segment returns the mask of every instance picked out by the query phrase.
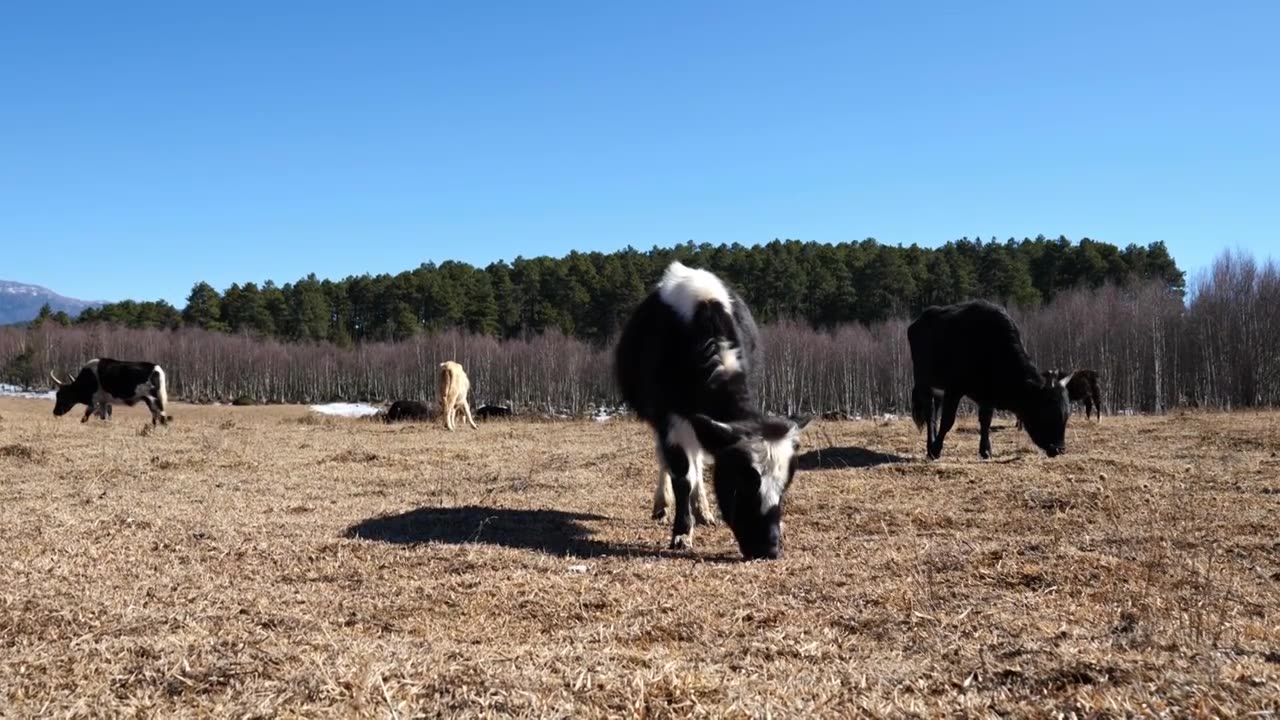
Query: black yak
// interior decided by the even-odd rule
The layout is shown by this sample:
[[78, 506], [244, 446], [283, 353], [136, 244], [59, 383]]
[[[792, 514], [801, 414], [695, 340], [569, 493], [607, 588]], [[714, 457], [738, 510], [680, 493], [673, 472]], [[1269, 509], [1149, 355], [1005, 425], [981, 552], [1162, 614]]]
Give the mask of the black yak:
[[912, 415], [917, 427], [928, 427], [926, 451], [933, 460], [941, 456], [944, 438], [953, 425], [960, 398], [968, 395], [979, 407], [980, 438], [979, 453], [983, 459], [991, 457], [989, 431], [994, 409], [1014, 411], [1033, 441], [1051, 457], [1065, 451], [1065, 432], [1070, 412], [1066, 386], [1071, 378], [1053, 379], [1042, 376], [1025, 351], [1018, 328], [1002, 307], [986, 301], [974, 301], [927, 309], [907, 328], [913, 366]]

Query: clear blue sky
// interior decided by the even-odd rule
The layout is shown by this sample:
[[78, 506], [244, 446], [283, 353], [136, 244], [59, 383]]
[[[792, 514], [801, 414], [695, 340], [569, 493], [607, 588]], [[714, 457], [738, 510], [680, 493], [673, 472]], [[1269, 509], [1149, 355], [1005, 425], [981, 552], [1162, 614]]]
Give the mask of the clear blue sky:
[[1280, 256], [1280, 2], [1193, 2], [936, 3], [699, 1], [691, 2], [281, 2], [24, 2], [0, 8], [0, 275], [90, 299], [165, 298], [180, 306], [193, 283], [204, 278], [220, 289], [235, 281], [394, 272], [449, 258], [480, 264], [503, 258], [694, 241], [758, 243], [781, 237], [834, 242], [873, 236], [887, 243], [935, 245], [960, 236], [1087, 236], [1120, 244], [1165, 240], [1182, 266], [1194, 271], [1227, 246]]

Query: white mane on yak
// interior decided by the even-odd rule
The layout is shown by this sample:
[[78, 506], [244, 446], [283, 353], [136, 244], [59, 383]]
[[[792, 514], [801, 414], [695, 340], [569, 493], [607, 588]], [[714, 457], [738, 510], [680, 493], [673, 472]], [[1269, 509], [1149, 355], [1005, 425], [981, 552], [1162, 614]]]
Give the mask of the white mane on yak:
[[707, 301], [715, 301], [722, 305], [728, 313], [732, 311], [732, 300], [728, 289], [718, 277], [706, 270], [690, 268], [677, 261], [673, 261], [667, 268], [658, 284], [657, 289], [662, 302], [671, 308], [687, 323], [691, 320], [699, 303]]

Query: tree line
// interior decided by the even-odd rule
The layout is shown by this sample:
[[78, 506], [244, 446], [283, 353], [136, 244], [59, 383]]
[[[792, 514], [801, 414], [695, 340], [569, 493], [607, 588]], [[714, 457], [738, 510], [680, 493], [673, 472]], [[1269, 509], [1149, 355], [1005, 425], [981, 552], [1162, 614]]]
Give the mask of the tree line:
[[1024, 309], [1043, 306], [1068, 290], [1154, 281], [1173, 291], [1184, 290], [1184, 276], [1162, 242], [1121, 247], [1088, 239], [1040, 238], [987, 242], [963, 238], [934, 249], [883, 245], [873, 240], [832, 244], [786, 240], [756, 246], [692, 244], [643, 252], [630, 248], [611, 253], [573, 253], [561, 258], [520, 258], [479, 268], [460, 262], [428, 263], [398, 274], [364, 275], [333, 281], [311, 275], [288, 284], [238, 282], [220, 291], [205, 282], [196, 283], [181, 310], [163, 301], [123, 301], [84, 311], [77, 319], [45, 311], [37, 321], [64, 325], [108, 323], [136, 329], [198, 328], [293, 342], [331, 342], [342, 347], [371, 342], [396, 342], [453, 329], [503, 339], [528, 339], [552, 331], [602, 346], [615, 337], [628, 315], [673, 259], [714, 271], [739, 288], [762, 324], [792, 319], [828, 331], [852, 323], [870, 325], [917, 313], [926, 306], [982, 296]]
[[[612, 377], [611, 345], [573, 337], [555, 327], [509, 339], [457, 327], [396, 340], [371, 340], [347, 346], [332, 342], [295, 342], [187, 325], [176, 329], [132, 328], [98, 322], [66, 326], [45, 321], [28, 329], [0, 328], [0, 382], [41, 385], [51, 370], [69, 374], [92, 356], [155, 360], [166, 367], [174, 396], [191, 401], [315, 402], [345, 400], [433, 399], [435, 366], [446, 358], [461, 361], [472, 380], [473, 404], [510, 402], [518, 411], [578, 414], [619, 403]], [[1280, 282], [1280, 265], [1227, 251], [1187, 289], [1166, 276], [1057, 291], [1048, 301], [1011, 309], [1031, 356], [1043, 368], [1093, 368], [1101, 373], [1105, 412], [1161, 412], [1180, 405], [1224, 409], [1280, 406]], [[802, 319], [777, 319], [761, 324], [766, 356], [760, 377], [760, 401], [765, 410], [864, 416], [908, 412], [912, 376], [906, 329], [912, 315], [904, 313], [885, 319], [815, 327]]]

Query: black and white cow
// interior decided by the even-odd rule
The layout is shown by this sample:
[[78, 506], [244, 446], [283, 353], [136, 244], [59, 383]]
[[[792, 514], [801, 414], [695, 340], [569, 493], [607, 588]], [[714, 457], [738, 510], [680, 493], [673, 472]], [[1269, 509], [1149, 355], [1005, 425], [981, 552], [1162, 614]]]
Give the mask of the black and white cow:
[[[995, 408], [1015, 412], [1033, 441], [1051, 457], [1066, 451], [1064, 437], [1070, 411], [1066, 387], [1071, 377], [1056, 379], [1043, 377], [1025, 351], [1018, 328], [1001, 306], [981, 300], [928, 308], [907, 328], [913, 366], [912, 416], [918, 428], [927, 426], [927, 455], [934, 460], [941, 455], [944, 438], [953, 425], [960, 398], [968, 396], [978, 404], [980, 429], [979, 457], [991, 457], [990, 426]], [[935, 429], [940, 409], [942, 419]]]
[[662, 519], [669, 503], [666, 486], [669, 481], [675, 504], [671, 548], [691, 548], [694, 519], [708, 525], [712, 520], [703, 479], [703, 451], [715, 457], [714, 485], [719, 513], [731, 529], [743, 555], [748, 559], [777, 558], [782, 550], [781, 518], [783, 499], [796, 471], [795, 453], [800, 431], [809, 421], [764, 417], [757, 411], [751, 383], [762, 353], [757, 328], [746, 303], [712, 273], [673, 262], [649, 296], [640, 304], [626, 324], [615, 352], [615, 373], [624, 401], [654, 429], [658, 445], [659, 473], [652, 517]]
[[160, 366], [149, 362], [130, 362], [104, 358], [87, 361], [73, 381], [63, 381], [51, 372], [51, 377], [57, 389], [53, 414], [61, 417], [79, 403], [88, 406], [81, 422], [86, 422], [96, 410], [104, 420], [110, 413], [110, 403], [117, 402], [133, 407], [139, 400], [146, 404], [152, 415], [152, 423], [166, 424], [169, 418], [166, 414], [167, 396], [165, 372]]

